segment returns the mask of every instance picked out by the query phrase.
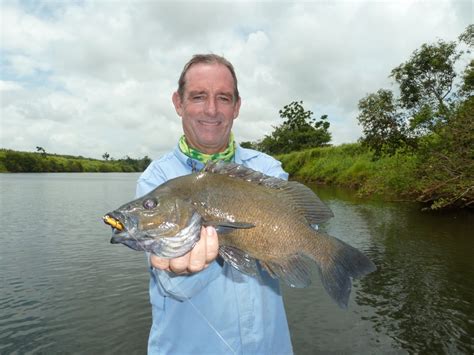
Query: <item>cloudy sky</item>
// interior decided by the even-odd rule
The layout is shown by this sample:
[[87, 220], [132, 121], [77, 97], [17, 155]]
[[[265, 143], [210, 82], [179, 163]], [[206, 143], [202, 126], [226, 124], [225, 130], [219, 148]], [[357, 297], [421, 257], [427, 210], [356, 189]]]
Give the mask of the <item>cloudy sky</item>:
[[242, 100], [241, 112], [233, 127], [237, 141], [256, 140], [271, 132], [272, 126], [280, 124], [278, 109], [294, 100], [303, 100], [305, 108], [313, 111], [317, 117], [328, 113], [334, 144], [353, 142], [362, 134], [356, 120], [358, 100], [380, 88], [395, 88], [388, 76], [392, 68], [407, 60], [412, 52], [422, 44], [440, 39], [453, 40], [473, 21], [473, 1], [455, 0], [412, 1], [408, 0], [374, 1], [325, 0], [313, 1], [143, 1], [109, 0], [87, 1], [27, 1], [1, 0], [0, 119], [0, 147], [33, 152], [38, 145], [48, 152], [99, 158], [107, 151], [113, 158], [150, 156], [156, 158], [174, 147], [181, 133], [181, 122], [171, 103], [171, 96], [184, 63], [195, 53], [213, 52], [229, 59], [236, 68]]

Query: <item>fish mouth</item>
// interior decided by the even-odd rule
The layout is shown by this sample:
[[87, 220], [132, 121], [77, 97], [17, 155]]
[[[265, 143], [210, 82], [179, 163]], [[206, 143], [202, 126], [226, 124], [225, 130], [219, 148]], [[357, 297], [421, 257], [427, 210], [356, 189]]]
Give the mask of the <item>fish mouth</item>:
[[119, 234], [127, 231], [126, 230], [124, 223], [121, 220], [121, 219], [116, 213], [112, 212], [107, 214], [103, 217], [102, 218], [105, 224], [108, 224], [112, 229], [113, 234]]
[[136, 230], [137, 222], [136, 220], [130, 217], [127, 218], [126, 216], [119, 212], [111, 212], [102, 217], [105, 224], [110, 225], [112, 229], [112, 236], [111, 243], [115, 244], [120, 243], [118, 240], [128, 235], [133, 234], [132, 231]]

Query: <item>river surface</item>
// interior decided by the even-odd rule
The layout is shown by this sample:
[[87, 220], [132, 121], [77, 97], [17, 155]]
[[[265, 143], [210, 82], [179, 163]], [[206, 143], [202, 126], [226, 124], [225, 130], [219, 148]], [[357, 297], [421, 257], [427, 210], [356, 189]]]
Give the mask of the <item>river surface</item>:
[[[138, 174], [84, 174], [0, 174], [0, 354], [18, 353], [145, 354], [151, 314], [147, 293], [148, 275], [144, 254], [122, 246], [109, 244], [110, 228], [102, 223], [100, 216], [132, 198]], [[377, 271], [354, 283], [348, 310], [341, 310], [332, 302], [322, 288], [315, 271], [313, 284], [307, 289], [283, 289], [295, 354], [339, 353], [350, 354], [378, 354], [385, 353], [408, 354], [472, 354], [474, 350], [474, 213], [465, 211], [445, 213], [420, 213], [420, 205], [360, 200], [350, 193], [339, 189], [313, 187], [333, 211], [336, 216], [322, 227], [326, 232], [343, 240], [365, 252], [378, 267]]]

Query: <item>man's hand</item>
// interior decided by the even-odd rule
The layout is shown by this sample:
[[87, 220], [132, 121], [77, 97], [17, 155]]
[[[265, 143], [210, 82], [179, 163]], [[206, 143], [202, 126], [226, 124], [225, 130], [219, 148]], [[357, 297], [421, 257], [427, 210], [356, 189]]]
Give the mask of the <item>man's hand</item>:
[[202, 227], [201, 230], [200, 240], [196, 244], [188, 253], [180, 257], [171, 259], [161, 258], [152, 254], [150, 260], [152, 267], [163, 270], [170, 271], [176, 274], [183, 274], [199, 272], [208, 266], [211, 262], [215, 260], [218, 254], [218, 237], [214, 227]]

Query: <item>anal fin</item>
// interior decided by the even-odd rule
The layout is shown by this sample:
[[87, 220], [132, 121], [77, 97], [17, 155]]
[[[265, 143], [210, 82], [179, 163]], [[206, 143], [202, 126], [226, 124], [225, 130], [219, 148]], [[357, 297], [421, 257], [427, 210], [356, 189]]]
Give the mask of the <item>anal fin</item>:
[[278, 278], [291, 287], [300, 288], [307, 287], [311, 282], [311, 259], [301, 254], [295, 254], [282, 260], [266, 261], [259, 261], [263, 268], [274, 278]]

